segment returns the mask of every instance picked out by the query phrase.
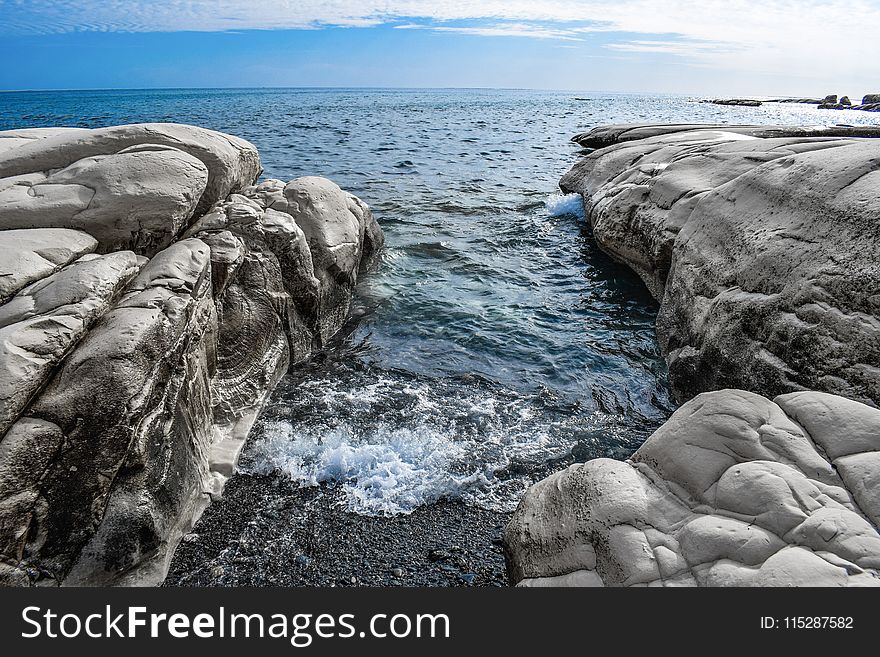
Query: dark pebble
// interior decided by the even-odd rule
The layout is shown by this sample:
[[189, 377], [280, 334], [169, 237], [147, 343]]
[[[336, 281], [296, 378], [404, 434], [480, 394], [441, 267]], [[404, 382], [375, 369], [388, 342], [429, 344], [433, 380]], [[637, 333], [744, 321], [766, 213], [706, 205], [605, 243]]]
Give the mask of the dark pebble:
[[511, 515], [487, 511], [455, 501], [443, 500], [404, 516], [370, 517], [344, 511], [342, 490], [330, 484], [306, 489], [280, 475], [258, 476], [239, 474], [229, 480], [223, 497], [209, 507], [193, 530], [200, 540], [178, 545], [164, 586], [468, 586], [508, 586], [504, 558], [496, 542]]

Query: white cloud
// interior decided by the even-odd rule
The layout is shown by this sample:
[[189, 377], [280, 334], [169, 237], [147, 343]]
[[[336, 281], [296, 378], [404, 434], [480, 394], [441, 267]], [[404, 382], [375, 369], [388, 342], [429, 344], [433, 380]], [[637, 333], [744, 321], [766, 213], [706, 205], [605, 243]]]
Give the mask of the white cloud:
[[441, 33], [454, 33], [487, 37], [516, 37], [576, 41], [582, 40], [579, 31], [571, 29], [558, 29], [534, 24], [510, 22], [475, 26], [446, 26], [442, 25], [406, 24], [395, 25], [395, 29], [421, 29]]
[[624, 52], [664, 54], [686, 57], [698, 57], [708, 55], [718, 55], [722, 53], [735, 53], [739, 48], [734, 44], [719, 42], [704, 42], [686, 39], [675, 41], [651, 40], [633, 40], [607, 44], [608, 49]]
[[828, 79], [845, 73], [848, 78], [875, 82], [880, 52], [880, 2], [874, 0], [621, 0], [602, 2], [591, 0], [112, 0], [0, 0], [0, 33], [50, 33], [80, 31], [205, 31], [312, 28], [327, 26], [365, 27], [379, 24], [418, 25], [425, 29], [490, 37], [521, 37], [569, 41], [599, 32], [604, 40], [611, 39], [610, 49], [628, 56], [672, 56], [714, 68], [780, 75], [792, 72]]

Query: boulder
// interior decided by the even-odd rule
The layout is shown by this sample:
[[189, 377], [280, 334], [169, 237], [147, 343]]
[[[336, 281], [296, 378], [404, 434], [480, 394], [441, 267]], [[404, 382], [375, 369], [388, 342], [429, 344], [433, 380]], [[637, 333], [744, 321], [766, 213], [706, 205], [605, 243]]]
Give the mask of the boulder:
[[118, 303], [100, 318], [58, 369], [46, 388], [0, 442], [4, 457], [0, 462], [4, 488], [0, 492], [0, 527], [4, 540], [0, 544], [5, 560], [22, 563], [37, 579], [102, 584], [156, 551], [178, 518], [184, 517], [182, 506], [196, 498], [207, 476], [205, 453], [211, 441], [210, 402], [211, 349], [208, 340], [216, 317], [211, 292], [209, 247], [197, 240], [184, 240], [159, 253], [136, 276]]
[[880, 211], [880, 140], [818, 136], [825, 132], [790, 130], [803, 136], [776, 137], [764, 127], [721, 129], [713, 127], [606, 128], [597, 137], [617, 144], [588, 154], [560, 181], [563, 191], [581, 193], [598, 246], [637, 271], [660, 302], [658, 338], [669, 363], [671, 386], [681, 402], [702, 391], [736, 387], [774, 395], [805, 389], [823, 390], [875, 404], [880, 403], [880, 325], [875, 292], [880, 284], [880, 241], [872, 218]]
[[[202, 214], [216, 202], [254, 182], [261, 172], [260, 158], [256, 148], [247, 141], [230, 135], [193, 126], [168, 123], [148, 123], [117, 126], [83, 131], [50, 129], [43, 133], [44, 138], [34, 139], [18, 148], [0, 153], [0, 178], [14, 177], [36, 172], [45, 172], [65, 168], [82, 159], [117, 153], [130, 147], [151, 144], [180, 150], [202, 162], [208, 173], [208, 180], [196, 207], [197, 214]], [[42, 136], [32, 129], [26, 134]], [[22, 131], [12, 131], [12, 136], [21, 135]], [[0, 132], [0, 144], [6, 133]]]
[[880, 104], [880, 94], [868, 94], [863, 97], [862, 101], [862, 105]]
[[315, 274], [320, 284], [320, 304], [317, 334], [323, 345], [341, 327], [346, 315], [362, 260], [370, 258], [382, 245], [382, 235], [368, 207], [357, 198], [341, 190], [335, 183], [323, 178], [307, 177], [294, 180], [286, 185], [283, 192], [287, 205], [287, 211], [294, 219], [305, 236], [312, 254]]
[[839, 99], [839, 104], [843, 106], [850, 106], [853, 104], [852, 103], [848, 96], [844, 96]]
[[0, 131], [0, 153], [7, 150], [41, 139], [54, 136], [71, 135], [78, 132], [81, 133], [87, 132], [87, 129], [81, 128], [54, 128], [33, 128], [5, 131]]
[[822, 103], [823, 101], [819, 99], [807, 98], [784, 98], [780, 99], [776, 99], [767, 101], [764, 102], [782, 103], [799, 104], [813, 104], [818, 105]]
[[84, 255], [93, 252], [97, 246], [97, 241], [84, 232], [66, 229], [26, 229], [0, 231], [0, 303], [4, 303], [23, 287], [45, 277]]
[[834, 94], [827, 95], [822, 101], [822, 104], [826, 104], [833, 105], [838, 104], [838, 95]]
[[770, 400], [746, 391], [727, 390], [702, 394], [683, 406], [626, 462], [601, 459], [570, 467], [530, 487], [507, 527], [504, 540], [510, 578], [518, 586], [880, 586], [880, 552], [878, 479], [866, 475], [880, 449], [880, 410], [828, 394], [812, 392], [793, 393]]
[[34, 396], [44, 385], [59, 363], [88, 331], [92, 323], [104, 313], [138, 271], [140, 262], [131, 251], [103, 255], [87, 255], [61, 270], [25, 288], [0, 308], [0, 435], [6, 432]]
[[188, 126], [151, 125], [89, 130], [31, 130], [0, 133], [0, 227], [0, 346], [0, 584], [128, 585], [161, 583], [176, 545], [231, 474], [257, 415], [290, 361], [299, 362], [330, 340], [346, 317], [353, 287], [382, 244], [382, 233], [366, 204], [326, 180], [311, 177], [287, 184], [274, 180], [252, 184], [260, 169], [257, 153], [246, 141]]
[[762, 106], [763, 102], [752, 99], [714, 99], [712, 100], [702, 101], [704, 102], [717, 105], [728, 106], [759, 107]]
[[[98, 240], [100, 252], [128, 249], [149, 256], [169, 245], [186, 225], [205, 189], [209, 173], [200, 160], [176, 148], [141, 143], [110, 154], [84, 157], [63, 168], [38, 171], [0, 179], [0, 228], [39, 228], [58, 227], [81, 229]], [[6, 152], [7, 158], [30, 147], [26, 145]], [[3, 168], [3, 154], [0, 154], [0, 172]], [[47, 138], [36, 143], [41, 144], [55, 139]]]
[[880, 137], [880, 126], [765, 126], [718, 124], [660, 124], [641, 123], [637, 124], [618, 124], [599, 126], [573, 137], [572, 141], [587, 149], [597, 149], [625, 142], [636, 141], [667, 135], [698, 130], [717, 130], [736, 135], [758, 138], [819, 137]]

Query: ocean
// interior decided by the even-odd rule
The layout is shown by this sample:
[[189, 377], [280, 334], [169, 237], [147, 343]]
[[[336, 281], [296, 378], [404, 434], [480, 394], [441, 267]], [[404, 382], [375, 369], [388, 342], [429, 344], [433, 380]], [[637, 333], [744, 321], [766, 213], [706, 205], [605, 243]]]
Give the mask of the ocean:
[[[576, 161], [580, 150], [569, 138], [599, 124], [627, 122], [689, 122], [787, 124], [879, 123], [880, 114], [818, 110], [814, 106], [774, 105], [752, 108], [706, 105], [687, 97], [560, 92], [473, 90], [248, 89], [216, 90], [26, 92], [0, 93], [0, 129], [60, 125], [90, 127], [149, 121], [190, 123], [242, 136], [259, 147], [266, 176], [286, 180], [306, 175], [326, 176], [369, 203], [386, 235], [386, 247], [378, 265], [360, 280], [349, 323], [334, 344], [302, 366], [292, 368], [272, 396], [243, 455], [239, 478], [273, 483], [287, 491], [324, 488], [333, 498], [332, 509], [373, 519], [406, 516], [438, 503], [490, 514], [497, 525], [514, 508], [527, 485], [561, 468], [596, 457], [627, 458], [674, 410], [653, 328], [658, 307], [636, 275], [598, 250], [585, 226], [580, 198], [558, 194], [557, 181]], [[234, 478], [229, 490], [239, 514], [247, 515], [252, 482], [237, 488]]]

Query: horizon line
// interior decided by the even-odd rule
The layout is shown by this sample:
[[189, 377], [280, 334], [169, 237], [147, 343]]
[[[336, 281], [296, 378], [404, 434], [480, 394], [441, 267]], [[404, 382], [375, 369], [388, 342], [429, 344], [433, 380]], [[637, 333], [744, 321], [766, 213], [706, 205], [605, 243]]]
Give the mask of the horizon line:
[[[96, 87], [57, 87], [14, 89], [0, 89], [0, 93], [91, 92], [148, 91], [185, 91], [189, 90], [208, 91], [267, 90], [337, 91], [342, 90], [385, 91], [511, 91], [557, 93], [595, 93], [626, 95], [684, 96], [720, 97], [716, 94], [703, 94], [696, 92], [656, 92], [640, 90], [618, 91], [595, 89], [553, 89], [529, 87], [448, 86], [428, 86], [422, 87], [400, 86], [378, 86], [366, 85], [362, 86], [312, 85], [298, 86], [294, 85], [262, 86], [234, 86], [222, 87], [214, 86]], [[797, 95], [735, 94], [731, 98], [759, 98], [766, 97], [793, 98], [802, 97]]]

